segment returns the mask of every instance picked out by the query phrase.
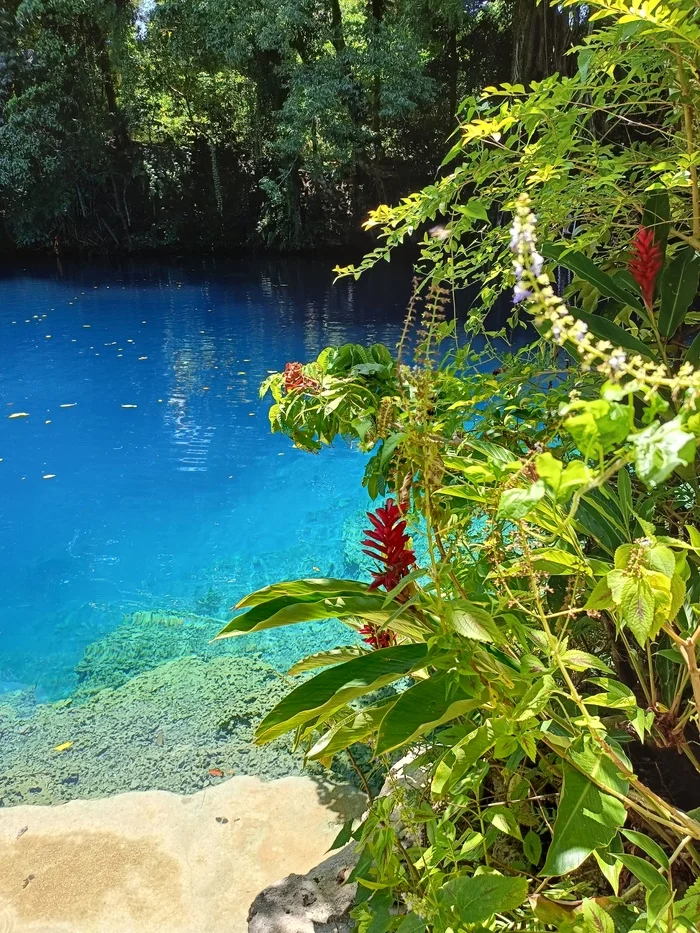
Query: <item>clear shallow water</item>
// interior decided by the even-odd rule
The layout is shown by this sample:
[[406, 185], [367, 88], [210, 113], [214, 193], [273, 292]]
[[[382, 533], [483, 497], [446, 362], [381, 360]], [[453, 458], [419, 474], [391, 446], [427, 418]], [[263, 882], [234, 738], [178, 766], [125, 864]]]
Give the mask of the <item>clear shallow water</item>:
[[[41, 700], [65, 696], [76, 686], [75, 668], [87, 647], [119, 626], [126, 614], [151, 610], [226, 619], [230, 605], [251, 589], [279, 579], [348, 573], [346, 542], [362, 528], [360, 512], [368, 503], [361, 486], [362, 456], [341, 446], [315, 457], [294, 450], [287, 439], [269, 433], [267, 403], [258, 399], [258, 387], [268, 370], [279, 370], [289, 360], [309, 360], [325, 346], [351, 340], [397, 342], [410, 278], [404, 269], [333, 286], [329, 262], [298, 261], [223, 264], [91, 265], [0, 270], [0, 692], [32, 684]], [[348, 639], [339, 623], [317, 623], [239, 640], [235, 651], [257, 650], [280, 671], [310, 651]], [[213, 622], [189, 633], [188, 650], [196, 653], [217, 630]]]

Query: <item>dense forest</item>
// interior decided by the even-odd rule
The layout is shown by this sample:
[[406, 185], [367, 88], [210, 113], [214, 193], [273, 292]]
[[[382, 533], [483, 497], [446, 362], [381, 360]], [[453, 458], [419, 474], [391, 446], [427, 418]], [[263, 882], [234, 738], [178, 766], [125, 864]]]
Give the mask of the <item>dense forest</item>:
[[361, 222], [371, 206], [402, 197], [435, 177], [457, 120], [458, 102], [486, 84], [508, 80], [527, 82], [568, 66], [563, 54], [582, 29], [571, 13], [536, 5], [535, 0], [142, 0], [0, 0], [0, 250], [31, 249], [97, 254], [154, 250], [225, 251], [239, 247], [294, 249], [352, 244], [361, 236]]

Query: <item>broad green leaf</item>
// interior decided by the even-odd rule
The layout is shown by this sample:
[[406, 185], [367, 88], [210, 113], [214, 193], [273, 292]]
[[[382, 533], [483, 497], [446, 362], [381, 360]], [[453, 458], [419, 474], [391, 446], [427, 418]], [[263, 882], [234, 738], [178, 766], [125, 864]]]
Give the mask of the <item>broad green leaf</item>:
[[453, 878], [439, 892], [438, 897], [443, 904], [454, 912], [455, 918], [454, 927], [469, 924], [483, 923], [491, 918], [496, 912], [504, 913], [521, 905], [527, 896], [528, 884], [525, 878], [506, 877], [494, 874], [482, 874], [478, 876]]
[[426, 929], [426, 923], [417, 915], [413, 913], [408, 913], [403, 919], [396, 930], [396, 933], [425, 933]]
[[660, 284], [660, 305], [658, 317], [658, 324], [661, 335], [667, 338], [672, 337], [683, 321], [689, 306], [697, 294], [700, 271], [700, 258], [691, 246], [683, 246], [674, 253], [672, 260], [667, 264], [662, 274]]
[[668, 870], [669, 866], [669, 860], [667, 855], [658, 843], [647, 835], [637, 831], [627, 829], [623, 829], [622, 832], [625, 837], [647, 855], [658, 863], [664, 869]]
[[645, 885], [650, 891], [660, 885], [668, 888], [668, 883], [662, 874], [652, 865], [644, 859], [625, 853], [623, 853], [617, 856], [624, 866], [635, 875], [635, 877]]
[[620, 601], [620, 608], [623, 621], [631, 630], [639, 644], [643, 646], [655, 633], [655, 604], [654, 595], [648, 582], [643, 578], [631, 577], [625, 583], [622, 589]]
[[[617, 854], [609, 850], [606, 852], [600, 852], [596, 850], [592, 853], [603, 875], [610, 885], [616, 897], [619, 892], [619, 881], [623, 868], [621, 863], [617, 858]], [[618, 850], [622, 851], [620, 845]]]
[[580, 451], [587, 457], [597, 458], [600, 453], [607, 453], [625, 441], [633, 427], [633, 410], [630, 406], [608, 401], [604, 399], [595, 399], [587, 402], [577, 403], [576, 408], [570, 410], [578, 412], [565, 419], [564, 426], [575, 442]]
[[472, 198], [466, 204], [461, 206], [461, 211], [471, 218], [487, 221], [488, 219], [488, 215], [487, 210], [482, 201]]
[[501, 496], [498, 508], [498, 518], [515, 521], [523, 519], [536, 505], [545, 493], [545, 484], [539, 480], [525, 488], [514, 488], [505, 490]]
[[250, 594], [239, 601], [235, 609], [249, 608], [282, 597], [289, 597], [300, 601], [307, 598], [312, 601], [338, 595], [361, 595], [367, 593], [367, 584], [358, 581], [327, 578], [305, 579], [277, 583], [265, 587]]
[[601, 270], [595, 262], [580, 253], [569, 250], [564, 245], [543, 244], [541, 251], [545, 257], [568, 269], [594, 286], [605, 297], [616, 299], [626, 305], [636, 308], [641, 308], [641, 303], [639, 296], [629, 291], [616, 279]]
[[522, 836], [520, 828], [516, 818], [513, 812], [503, 805], [497, 805], [487, 808], [483, 813], [484, 821], [491, 824], [502, 833], [512, 836], [522, 841]]
[[552, 840], [542, 872], [543, 876], [554, 876], [566, 874], [576, 869], [595, 849], [607, 846], [625, 821], [626, 813], [624, 805], [617, 799], [601, 790], [579, 771], [565, 763], [563, 770], [564, 780]]
[[557, 502], [564, 503], [568, 501], [576, 490], [588, 484], [592, 476], [590, 468], [580, 460], [573, 460], [566, 464], [555, 458], [549, 451], [536, 457], [535, 462], [538, 475], [545, 483]]
[[546, 674], [531, 685], [517, 704], [509, 718], [514, 722], [521, 722], [538, 715], [543, 711], [552, 695], [556, 690], [556, 685], [551, 675]]
[[358, 742], [364, 741], [378, 728], [381, 721], [395, 701], [393, 699], [380, 705], [359, 710], [354, 710], [347, 716], [333, 726], [318, 740], [310, 750], [307, 757], [312, 760], [327, 759], [341, 751]]
[[562, 662], [569, 668], [578, 671], [584, 671], [592, 669], [611, 674], [613, 673], [612, 669], [602, 660], [587, 652], [577, 649], [568, 649], [561, 657]]
[[590, 594], [585, 604], [585, 609], [590, 610], [598, 610], [610, 608], [613, 604], [613, 598], [609, 583], [606, 575], [599, 580]]
[[505, 639], [497, 624], [489, 612], [482, 608], [466, 600], [450, 600], [443, 604], [445, 619], [448, 625], [456, 632], [464, 637], [487, 643], [503, 644]]
[[635, 695], [629, 687], [615, 680], [606, 677], [604, 678], [590, 678], [590, 682], [602, 688], [601, 692], [588, 696], [583, 697], [586, 704], [597, 705], [617, 709], [633, 709], [637, 706]]
[[427, 649], [426, 644], [408, 644], [377, 650], [326, 670], [300, 685], [278, 703], [259, 725], [256, 731], [256, 742], [263, 744], [312, 719], [321, 718], [340, 708], [353, 699], [363, 696], [399, 679], [412, 670], [419, 669], [426, 659]]
[[584, 898], [582, 906], [582, 911], [585, 928], [585, 933], [615, 933], [615, 926], [612, 917], [597, 903], [593, 900], [588, 898]]
[[328, 650], [311, 655], [295, 663], [287, 672], [290, 677], [306, 671], [332, 665], [343, 662], [367, 653], [360, 645], [352, 645]]
[[483, 757], [494, 745], [498, 736], [498, 732], [491, 723], [487, 722], [470, 733], [449, 750], [438, 764], [432, 781], [431, 790], [433, 796], [440, 797], [444, 791], [455, 784], [477, 760]]
[[215, 638], [219, 639], [307, 621], [354, 616], [369, 620], [380, 625], [411, 611], [399, 603], [387, 606], [385, 596], [378, 593], [364, 595], [341, 595], [314, 601], [299, 601], [292, 597], [283, 597], [255, 606], [229, 622]]
[[655, 422], [647, 428], [631, 438], [635, 459], [635, 470], [640, 479], [648, 486], [653, 488], [663, 482], [677, 467], [691, 463], [695, 456], [696, 438], [683, 429], [679, 417], [667, 422]]
[[484, 702], [481, 693], [476, 697], [466, 692], [459, 679], [451, 672], [445, 672], [420, 681], [400, 695], [381, 722], [376, 745], [376, 754], [382, 754], [402, 746], [442, 724], [481, 706]]
[[530, 829], [525, 836], [523, 842], [523, 850], [526, 857], [532, 865], [537, 866], [541, 860], [542, 850], [542, 844], [539, 835]]
[[684, 358], [686, 362], [690, 363], [693, 368], [697, 368], [700, 364], [700, 333], [695, 336], [695, 337], [686, 351]]

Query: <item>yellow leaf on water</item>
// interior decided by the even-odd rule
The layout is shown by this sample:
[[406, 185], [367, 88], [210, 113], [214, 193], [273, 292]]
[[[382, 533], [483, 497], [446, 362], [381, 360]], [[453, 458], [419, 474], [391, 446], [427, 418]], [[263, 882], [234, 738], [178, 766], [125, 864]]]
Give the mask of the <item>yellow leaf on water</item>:
[[43, 479], [46, 479], [44, 480], [55, 478], [55, 474], [45, 474], [44, 476], [43, 474]]
[[63, 752], [69, 750], [73, 745], [73, 741], [68, 741], [54, 747], [55, 752]]
[[77, 405], [77, 403], [64, 403], [59, 405], [62, 408], [68, 408], [73, 407]]
[[8, 418], [11, 419], [27, 417], [29, 417], [29, 413], [25, 412], [16, 412], [9, 415]]
[[133, 404], [122, 404], [121, 407], [124, 408], [133, 409], [137, 408], [137, 405]]

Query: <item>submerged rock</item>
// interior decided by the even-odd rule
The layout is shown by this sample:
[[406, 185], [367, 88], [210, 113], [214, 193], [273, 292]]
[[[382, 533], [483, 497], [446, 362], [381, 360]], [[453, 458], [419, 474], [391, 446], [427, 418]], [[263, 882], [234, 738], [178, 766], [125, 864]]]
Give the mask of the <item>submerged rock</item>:
[[189, 794], [237, 774], [257, 774], [269, 779], [302, 772], [301, 757], [292, 751], [289, 737], [259, 748], [252, 743], [255, 725], [289, 690], [288, 681], [267, 664], [252, 658], [221, 657], [208, 660], [185, 658], [165, 664], [137, 676], [116, 689], [104, 689], [80, 703], [69, 700], [35, 706], [29, 716], [12, 705], [0, 705], [0, 798], [3, 806], [25, 803], [53, 803], [88, 797], [101, 797], [132, 789], [162, 789]]

